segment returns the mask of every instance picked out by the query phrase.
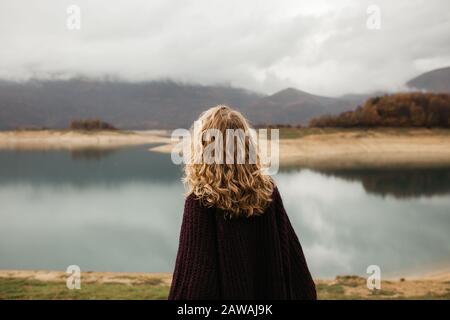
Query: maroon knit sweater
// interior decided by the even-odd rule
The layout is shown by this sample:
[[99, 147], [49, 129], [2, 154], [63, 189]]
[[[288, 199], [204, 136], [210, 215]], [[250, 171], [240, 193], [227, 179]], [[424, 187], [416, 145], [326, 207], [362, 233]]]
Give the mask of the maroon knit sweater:
[[274, 188], [271, 202], [264, 214], [248, 218], [226, 218], [218, 209], [205, 207], [192, 195], [186, 199], [180, 237], [179, 246], [169, 299], [185, 299], [189, 300], [206, 299], [316, 299], [315, 285], [308, 269], [300, 243], [286, 213], [278, 189]]

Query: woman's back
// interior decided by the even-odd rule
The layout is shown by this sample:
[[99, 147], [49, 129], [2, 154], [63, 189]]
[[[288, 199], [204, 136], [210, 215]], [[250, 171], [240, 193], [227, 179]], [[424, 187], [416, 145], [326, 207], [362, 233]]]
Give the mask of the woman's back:
[[219, 105], [204, 112], [195, 123], [192, 131], [193, 135], [189, 148], [183, 148], [184, 155], [189, 160], [186, 164], [184, 181], [188, 189], [180, 237], [180, 241], [169, 299], [315, 299], [316, 295], [314, 283], [308, 270], [301, 246], [287, 216], [279, 193], [272, 178], [265, 173], [258, 146], [253, 137], [249, 124], [242, 114], [226, 106]]
[[263, 214], [248, 217], [238, 217], [228, 218], [224, 212], [214, 207], [206, 207], [191, 194], [186, 200], [179, 249], [169, 299], [316, 299], [316, 293], [314, 283], [308, 270], [301, 246], [284, 209], [278, 189], [274, 188], [272, 200]]

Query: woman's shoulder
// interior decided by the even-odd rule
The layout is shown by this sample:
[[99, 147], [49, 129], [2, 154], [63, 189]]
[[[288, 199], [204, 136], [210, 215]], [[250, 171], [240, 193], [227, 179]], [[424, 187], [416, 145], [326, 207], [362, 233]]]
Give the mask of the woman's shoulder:
[[203, 211], [201, 212], [211, 209], [210, 207], [204, 205], [202, 199], [193, 193], [191, 193], [185, 196], [185, 211], [193, 211], [198, 212]]
[[185, 207], [188, 206], [199, 206], [201, 205], [201, 201], [200, 200], [194, 193], [191, 193], [185, 196]]
[[281, 195], [279, 190], [277, 186], [275, 185], [274, 185], [271, 198], [271, 201], [269, 205], [269, 208], [272, 208], [272, 210], [279, 211], [279, 209], [284, 207]]
[[185, 203], [188, 204], [197, 205], [201, 205], [202, 203], [201, 199], [196, 195], [192, 192], [185, 196]]
[[212, 208], [204, 206], [200, 198], [193, 194], [188, 194], [185, 199], [184, 211], [183, 215], [185, 220], [192, 224], [201, 224], [201, 225], [213, 223], [214, 217], [211, 213]]
[[272, 193], [272, 197], [271, 195], [272, 201], [276, 200], [281, 199], [281, 196], [278, 189], [277, 185], [274, 182]]

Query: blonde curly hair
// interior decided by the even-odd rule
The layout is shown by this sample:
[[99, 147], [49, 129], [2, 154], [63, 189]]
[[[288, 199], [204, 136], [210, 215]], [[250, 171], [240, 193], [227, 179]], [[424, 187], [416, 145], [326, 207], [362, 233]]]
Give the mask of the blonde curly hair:
[[[270, 176], [263, 174], [260, 154], [256, 151], [255, 161], [249, 161], [249, 156], [252, 146], [255, 142], [251, 134], [248, 122], [241, 113], [225, 105], [219, 105], [209, 109], [202, 113], [197, 121], [191, 128], [191, 150], [190, 159], [185, 166], [183, 180], [187, 188], [187, 195], [192, 194], [201, 201], [203, 205], [210, 207], [214, 206], [223, 210], [228, 216], [251, 216], [263, 213], [271, 199], [274, 183]], [[205, 132], [212, 128], [226, 137], [228, 129], [239, 130], [245, 133], [245, 139], [234, 151], [232, 163], [207, 163], [203, 161], [195, 161], [196, 157], [203, 153], [206, 147], [211, 141], [205, 141]], [[237, 156], [240, 148], [245, 147], [245, 162], [238, 161]], [[194, 127], [196, 123], [199, 127], [194, 131]], [[227, 153], [224, 149], [224, 158]], [[198, 144], [194, 145], [196, 140]]]

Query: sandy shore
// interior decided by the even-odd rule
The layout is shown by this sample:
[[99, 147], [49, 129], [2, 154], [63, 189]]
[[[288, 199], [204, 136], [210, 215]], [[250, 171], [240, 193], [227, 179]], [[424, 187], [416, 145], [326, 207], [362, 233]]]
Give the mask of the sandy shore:
[[[297, 166], [313, 168], [344, 168], [365, 167], [369, 168], [384, 167], [417, 167], [446, 166], [450, 165], [450, 130], [404, 129], [343, 130], [333, 130], [289, 129], [289, 137], [285, 138], [281, 135], [279, 152], [280, 156], [280, 165], [285, 166]], [[150, 148], [151, 151], [166, 153], [170, 153], [174, 145], [170, 143]]]
[[335, 167], [339, 168], [346, 167], [384, 167], [389, 166], [400, 167], [411, 166], [415, 167], [442, 166], [450, 165], [450, 130], [446, 131], [414, 130], [406, 131], [384, 130], [370, 130], [366, 131], [347, 131], [334, 133], [314, 134], [300, 138], [282, 140], [280, 144], [280, 162], [285, 165], [300, 165], [306, 167]]
[[[24, 298], [29, 299], [72, 299], [76, 298], [85, 299], [142, 299], [149, 298], [166, 299], [169, 289], [172, 275], [168, 273], [125, 273], [103, 272], [82, 272], [81, 277], [81, 285], [83, 290], [76, 291], [77, 296], [65, 286], [68, 275], [64, 272], [59, 271], [17, 270], [0, 270], [0, 299]], [[450, 270], [443, 271], [420, 277], [382, 280], [380, 290], [369, 290], [366, 283], [366, 279], [358, 276], [339, 276], [331, 280], [315, 279], [319, 299], [450, 299]]]
[[131, 145], [149, 144], [158, 143], [169, 143], [170, 139], [166, 131], [160, 130], [138, 131], [122, 131], [81, 132], [66, 130], [40, 130], [38, 131], [8, 131], [0, 132], [0, 149], [38, 150], [55, 149], [66, 149], [71, 150], [89, 148], [116, 148]]
[[[387, 167], [417, 167], [450, 166], [450, 130], [438, 129], [431, 130], [423, 129], [383, 129], [361, 130], [315, 129], [282, 129], [280, 143], [280, 165], [285, 166], [297, 166], [315, 168], [322, 168]], [[12, 131], [0, 132], [0, 149], [24, 149], [28, 150], [102, 148], [116, 148], [129, 145], [150, 144], [159, 144], [149, 150], [155, 152], [170, 153], [174, 146], [170, 138], [170, 132], [160, 130], [116, 132], [112, 131], [94, 132], [83, 132], [47, 130], [40, 131]]]

